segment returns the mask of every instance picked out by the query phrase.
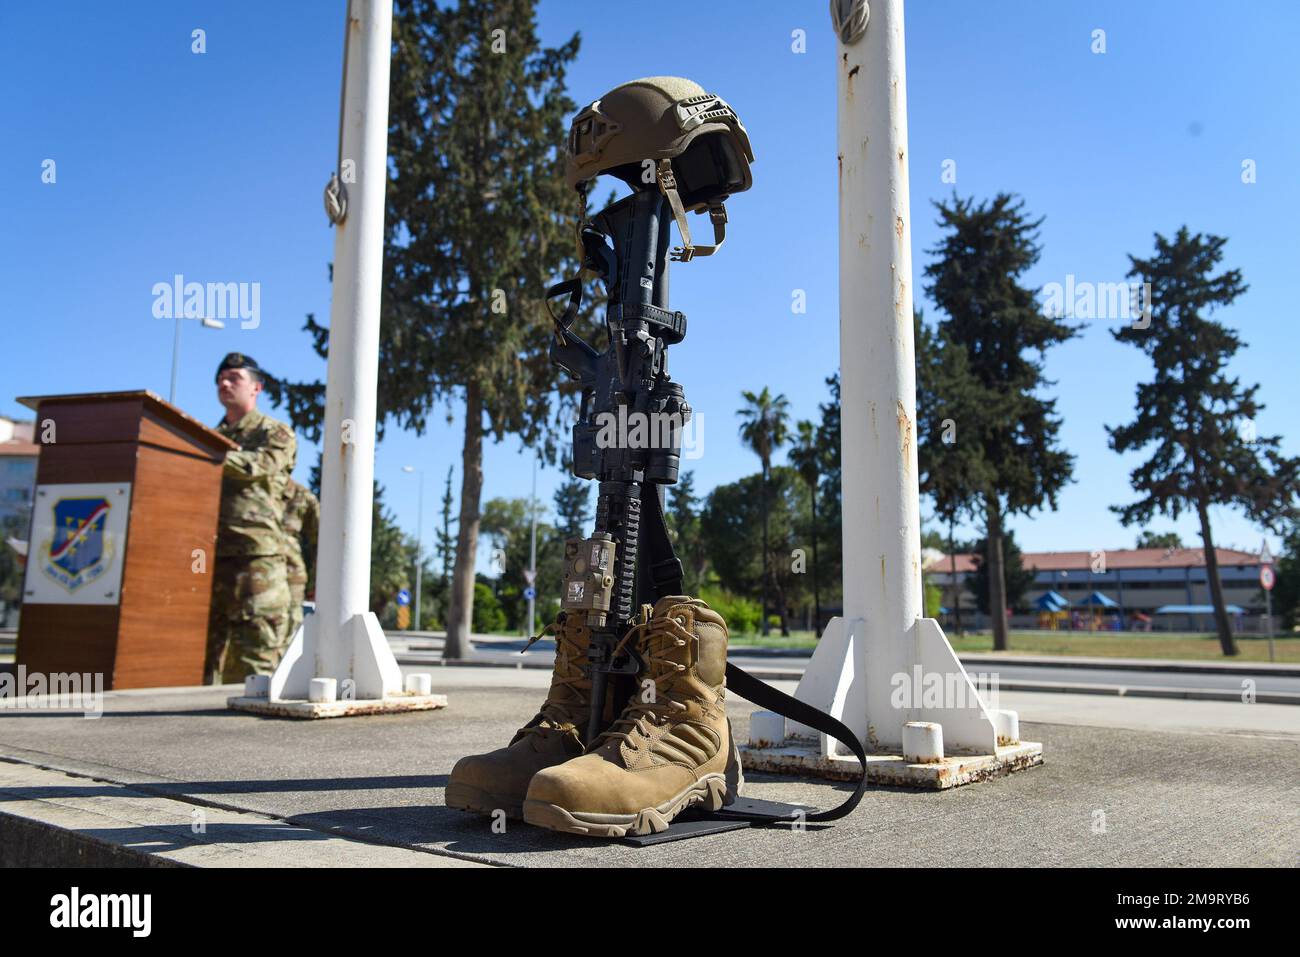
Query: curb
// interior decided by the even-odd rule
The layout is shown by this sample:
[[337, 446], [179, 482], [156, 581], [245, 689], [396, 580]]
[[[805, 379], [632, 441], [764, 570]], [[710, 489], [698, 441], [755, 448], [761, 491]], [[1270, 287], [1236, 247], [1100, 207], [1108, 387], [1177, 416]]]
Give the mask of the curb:
[[0, 754], [0, 867], [302, 867], [321, 868], [352, 867], [455, 868], [492, 866], [484, 862], [387, 843], [381, 843], [287, 819], [178, 796], [165, 796], [98, 776], [53, 769]]
[[1300, 676], [1300, 665], [1285, 663], [1251, 662], [1201, 662], [1178, 659], [1141, 659], [1053, 656], [1012, 656], [982, 653], [970, 653], [957, 656], [963, 663], [984, 664], [1004, 664], [1031, 667], [1044, 667], [1132, 671], [1165, 671], [1178, 673], [1233, 674], [1256, 674], [1274, 677]]
[[[1033, 681], [1003, 681], [998, 682], [997, 691], [1087, 694], [1124, 697], [1142, 697], [1233, 702], [1244, 703], [1241, 692], [1218, 689], [1166, 688], [1150, 686], [1103, 685], [1068, 682]], [[1253, 703], [1291, 705], [1300, 705], [1300, 693], [1274, 692], [1256, 692]], [[802, 672], [751, 670], [749, 674], [766, 681], [796, 681], [802, 678]]]
[[[1219, 689], [1197, 689], [1167, 688], [1147, 686], [1099, 685], [1062, 682], [1039, 682], [999, 681], [998, 691], [1013, 691], [1082, 694], [1232, 702], [1246, 704], [1242, 692]], [[1290, 705], [1300, 705], [1300, 693], [1276, 692], [1256, 692], [1252, 703]]]

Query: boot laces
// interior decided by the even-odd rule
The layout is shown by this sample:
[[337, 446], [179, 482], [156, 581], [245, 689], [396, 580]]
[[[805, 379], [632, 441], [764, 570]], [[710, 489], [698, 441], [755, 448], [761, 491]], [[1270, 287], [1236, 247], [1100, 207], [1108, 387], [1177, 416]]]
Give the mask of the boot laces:
[[650, 734], [650, 728], [669, 718], [673, 712], [687, 711], [687, 705], [672, 698], [667, 688], [687, 668], [686, 664], [670, 656], [679, 648], [686, 647], [695, 636], [673, 616], [654, 618], [647, 615], [647, 620], [634, 624], [616, 647], [615, 657], [631, 642], [641, 641], [638, 647], [647, 669], [638, 677], [654, 681], [654, 701], [643, 702], [644, 684], [640, 685], [629, 700], [618, 720], [593, 743], [591, 751], [612, 739], [622, 740], [635, 751]]
[[568, 629], [560, 627], [558, 619], [546, 626], [540, 634], [529, 639], [521, 654], [542, 638], [552, 635], [556, 638], [556, 655], [550, 691], [536, 718], [526, 727], [521, 729], [521, 733], [535, 733], [577, 725], [580, 718], [571, 709], [586, 709], [589, 705], [590, 680], [576, 663], [586, 660], [586, 650], [579, 646]]

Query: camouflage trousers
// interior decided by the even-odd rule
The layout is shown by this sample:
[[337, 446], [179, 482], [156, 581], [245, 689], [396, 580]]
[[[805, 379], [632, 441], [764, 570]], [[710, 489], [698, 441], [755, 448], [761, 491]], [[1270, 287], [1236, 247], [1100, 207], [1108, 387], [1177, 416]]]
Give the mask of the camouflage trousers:
[[291, 556], [287, 563], [287, 580], [291, 597], [290, 616], [287, 632], [290, 641], [303, 621], [303, 606], [308, 578], [306, 567], [300, 559], [296, 560]]
[[283, 555], [267, 556], [218, 556], [215, 565], [205, 673], [206, 683], [239, 683], [250, 674], [270, 674], [279, 662], [290, 641], [291, 598], [286, 576], [286, 564]]

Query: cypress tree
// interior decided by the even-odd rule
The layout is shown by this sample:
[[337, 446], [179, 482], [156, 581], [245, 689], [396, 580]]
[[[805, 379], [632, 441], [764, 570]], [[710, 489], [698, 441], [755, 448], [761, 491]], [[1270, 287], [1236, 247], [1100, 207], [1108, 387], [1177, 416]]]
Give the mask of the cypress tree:
[[985, 204], [954, 196], [950, 204], [936, 203], [944, 235], [932, 252], [938, 258], [924, 270], [930, 282], [926, 291], [947, 317], [938, 326], [950, 343], [964, 352], [968, 373], [962, 404], [967, 434], [959, 433], [956, 444], [971, 456], [970, 473], [980, 481], [974, 507], [984, 518], [990, 608], [995, 650], [1007, 649], [1008, 601], [1004, 548], [1006, 516], [1028, 514], [1049, 504], [1054, 510], [1060, 489], [1071, 479], [1074, 458], [1057, 443], [1061, 422], [1055, 413], [1055, 400], [1043, 396], [1043, 389], [1052, 384], [1043, 374], [1045, 351], [1070, 339], [1078, 330], [1043, 312], [1033, 290], [1020, 281], [1041, 255], [1036, 232], [1042, 221], [1027, 218], [1023, 202], [1004, 192]]
[[1125, 525], [1147, 523], [1156, 512], [1176, 518], [1185, 510], [1194, 511], [1198, 518], [1218, 637], [1225, 656], [1237, 654], [1221, 584], [1209, 513], [1211, 504], [1242, 508], [1252, 519], [1277, 532], [1294, 513], [1300, 458], [1287, 458], [1280, 453], [1280, 438], [1254, 435], [1254, 418], [1264, 407], [1256, 398], [1259, 385], [1244, 386], [1225, 369], [1242, 344], [1236, 333], [1207, 314], [1234, 302], [1247, 289], [1237, 268], [1213, 274], [1223, 257], [1224, 237], [1191, 233], [1184, 225], [1172, 240], [1156, 233], [1154, 254], [1148, 258], [1130, 257], [1129, 277], [1150, 284], [1150, 317], [1111, 332], [1116, 340], [1139, 348], [1153, 361], [1154, 379], [1136, 386], [1136, 418], [1128, 424], [1108, 429], [1111, 448], [1120, 453], [1152, 450], [1149, 458], [1130, 472], [1132, 488], [1141, 497], [1131, 504], [1111, 506]]

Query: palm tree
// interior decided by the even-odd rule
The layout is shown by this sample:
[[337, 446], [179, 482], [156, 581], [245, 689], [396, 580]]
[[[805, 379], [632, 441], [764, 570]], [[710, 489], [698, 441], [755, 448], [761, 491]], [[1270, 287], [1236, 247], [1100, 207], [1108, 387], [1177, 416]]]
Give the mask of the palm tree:
[[803, 419], [797, 425], [798, 439], [788, 454], [788, 459], [809, 489], [811, 510], [812, 567], [814, 602], [814, 633], [820, 638], [820, 608], [817, 545], [817, 488], [821, 475], [821, 463], [823, 455], [817, 444], [816, 428], [812, 422]]
[[[768, 551], [768, 486], [772, 453], [788, 441], [788, 402], [784, 395], [772, 396], [766, 386], [758, 395], [748, 391], [742, 391], [742, 398], [747, 404], [738, 411], [742, 421], [740, 437], [760, 459], [762, 464], [763, 559], [762, 564], [762, 633], [765, 637], [769, 633], [768, 614], [769, 556]], [[782, 621], [786, 617], [782, 609]]]

